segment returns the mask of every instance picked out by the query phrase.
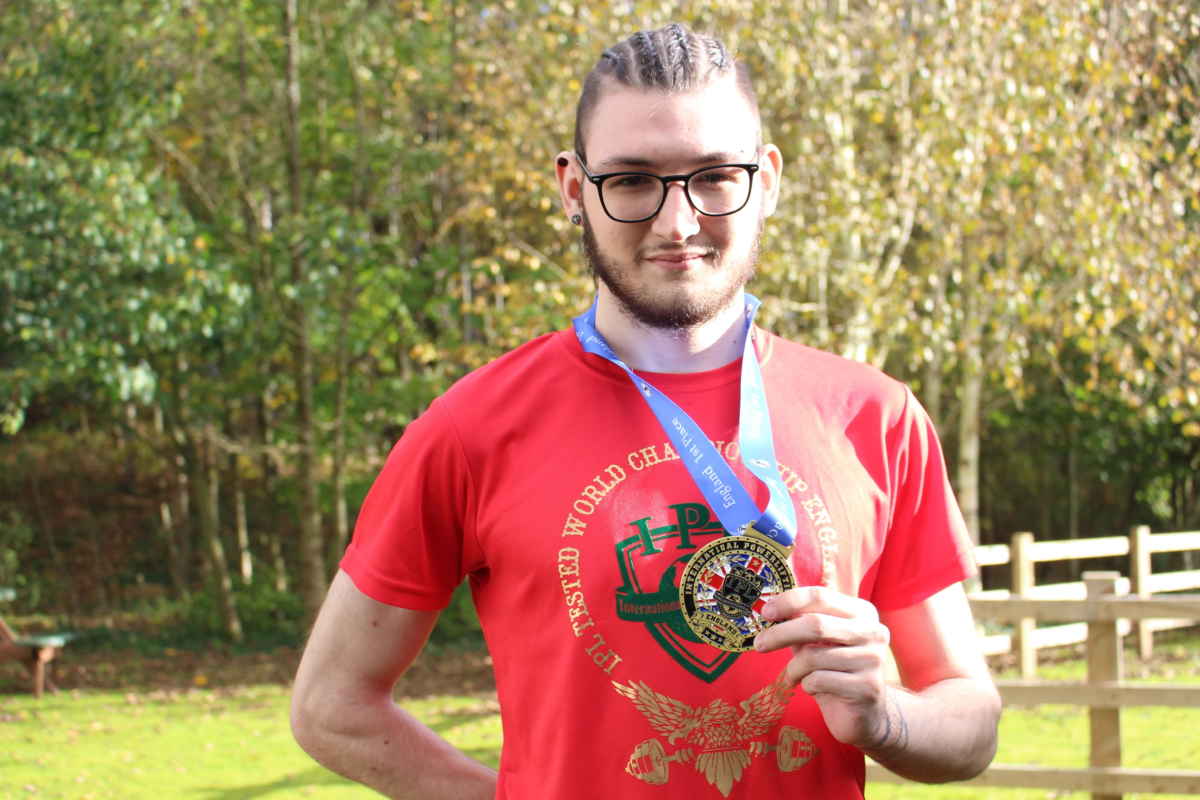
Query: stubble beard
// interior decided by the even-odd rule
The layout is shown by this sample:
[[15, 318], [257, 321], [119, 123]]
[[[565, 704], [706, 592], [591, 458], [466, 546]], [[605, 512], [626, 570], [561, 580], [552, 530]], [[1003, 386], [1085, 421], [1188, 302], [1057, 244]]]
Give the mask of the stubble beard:
[[[585, 213], [583, 217], [583, 245], [586, 261], [592, 275], [603, 283], [628, 316], [648, 327], [661, 330], [681, 331], [695, 328], [714, 319], [722, 313], [754, 277], [765, 220], [760, 216], [750, 250], [743, 256], [724, 263], [725, 254], [715, 248], [709, 248], [707, 255], [725, 275], [726, 280], [700, 290], [691, 279], [683, 278], [658, 291], [639, 283], [633, 275], [634, 267], [623, 267], [602, 251]], [[634, 265], [645, 258], [646, 248], [639, 248], [634, 257]]]

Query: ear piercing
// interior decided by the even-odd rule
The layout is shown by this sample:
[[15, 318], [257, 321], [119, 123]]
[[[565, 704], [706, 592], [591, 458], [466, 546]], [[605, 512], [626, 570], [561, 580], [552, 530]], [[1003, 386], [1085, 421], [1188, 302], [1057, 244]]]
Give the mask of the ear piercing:
[[573, 214], [570, 219], [573, 224], [577, 226], [581, 224], [581, 216], [578, 214]]

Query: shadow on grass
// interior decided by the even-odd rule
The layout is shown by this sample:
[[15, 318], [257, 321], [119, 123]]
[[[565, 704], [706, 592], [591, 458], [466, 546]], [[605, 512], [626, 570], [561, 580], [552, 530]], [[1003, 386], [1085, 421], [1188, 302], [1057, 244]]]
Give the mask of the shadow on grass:
[[202, 800], [250, 800], [267, 796], [280, 791], [293, 791], [308, 786], [357, 786], [358, 784], [318, 766], [314, 767], [304, 772], [296, 773], [271, 782], [255, 785], [226, 788], [211, 787], [194, 790]]

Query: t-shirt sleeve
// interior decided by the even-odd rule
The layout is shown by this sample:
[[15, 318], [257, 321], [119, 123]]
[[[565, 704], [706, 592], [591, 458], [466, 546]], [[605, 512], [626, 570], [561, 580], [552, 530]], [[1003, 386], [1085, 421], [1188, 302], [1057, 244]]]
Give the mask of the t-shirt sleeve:
[[903, 414], [888, 434], [890, 482], [893, 488], [889, 525], [871, 600], [881, 610], [893, 610], [913, 605], [974, 574], [977, 570], [974, 551], [962, 514], [949, 483], [944, 457], [932, 421], [906, 386]]
[[351, 543], [340, 565], [361, 592], [384, 604], [416, 610], [444, 609], [478, 553], [474, 545], [474, 495], [470, 472], [454, 424], [441, 400], [436, 400], [428, 411], [407, 427], [368, 494], [359, 515]]

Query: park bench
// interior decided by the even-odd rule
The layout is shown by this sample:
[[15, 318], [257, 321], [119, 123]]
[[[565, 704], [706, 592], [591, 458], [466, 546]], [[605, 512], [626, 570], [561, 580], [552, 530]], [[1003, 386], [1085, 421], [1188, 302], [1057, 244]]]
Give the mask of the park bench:
[[[46, 688], [57, 695], [58, 689], [51, 678], [55, 663], [61, 658], [64, 646], [75, 636], [69, 633], [38, 634], [27, 636], [18, 636], [0, 616], [0, 661], [17, 661], [23, 664], [30, 673], [32, 680], [32, 690], [35, 697], [40, 699]], [[6, 602], [15, 599], [16, 591], [10, 588], [0, 588], [0, 602]]]

